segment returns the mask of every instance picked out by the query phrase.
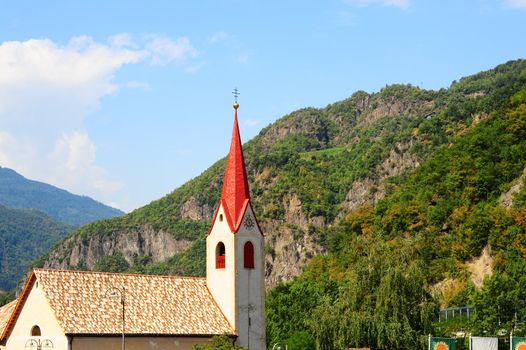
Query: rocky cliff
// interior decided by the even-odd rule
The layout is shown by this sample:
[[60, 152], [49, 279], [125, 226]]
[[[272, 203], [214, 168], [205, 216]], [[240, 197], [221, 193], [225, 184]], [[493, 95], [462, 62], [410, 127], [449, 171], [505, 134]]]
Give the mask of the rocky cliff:
[[[298, 275], [313, 256], [324, 253], [332, 225], [363, 204], [376, 203], [396, 188], [398, 180], [414, 170], [436, 150], [448, 144], [454, 137], [470, 127], [492, 109], [484, 103], [488, 97], [494, 98], [510, 87], [494, 83], [499, 77], [489, 78], [483, 73], [460, 80], [448, 89], [429, 91], [407, 85], [388, 86], [376, 93], [357, 92], [347, 99], [320, 109], [305, 108], [285, 116], [261, 131], [259, 135], [244, 145], [247, 170], [256, 212], [266, 236], [265, 253], [267, 284], [271, 286]], [[45, 267], [62, 268], [84, 267], [92, 269], [100, 259], [117, 251], [122, 253], [127, 263], [131, 266], [137, 265], [137, 257], [147, 257], [148, 264], [167, 263], [155, 269], [155, 273], [170, 273], [169, 262], [188, 251], [199, 252], [195, 247], [202, 243], [219, 198], [225, 162], [223, 158], [199, 176], [168, 195], [123, 217], [84, 226], [50, 252], [44, 263]], [[496, 72], [507, 77], [512, 86], [518, 78], [511, 72], [526, 67], [524, 61], [516, 61], [496, 68]], [[203, 264], [204, 254], [197, 254], [178, 267], [178, 273], [186, 273], [185, 264]]]

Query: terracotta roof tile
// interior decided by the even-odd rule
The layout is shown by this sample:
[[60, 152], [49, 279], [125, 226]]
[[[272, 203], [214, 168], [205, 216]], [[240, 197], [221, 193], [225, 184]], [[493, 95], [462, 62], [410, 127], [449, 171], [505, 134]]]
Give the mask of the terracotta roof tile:
[[58, 320], [66, 334], [120, 334], [122, 329], [122, 312], [119, 294], [112, 297], [106, 292], [113, 287], [125, 290], [125, 311], [126, 319], [125, 334], [155, 334], [190, 335], [233, 334], [234, 332], [209, 292], [204, 278], [106, 273], [39, 269], [35, 269], [34, 272]]
[[0, 336], [4, 331], [5, 327], [6, 327], [15, 307], [17, 303], [17, 300], [14, 300], [9, 303], [5, 305], [0, 308]]

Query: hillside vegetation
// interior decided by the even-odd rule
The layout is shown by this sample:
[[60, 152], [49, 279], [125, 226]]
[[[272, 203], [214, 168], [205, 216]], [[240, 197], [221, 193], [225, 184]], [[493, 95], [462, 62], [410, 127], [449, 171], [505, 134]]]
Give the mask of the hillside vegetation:
[[[497, 113], [522, 113], [509, 100], [524, 87], [526, 62], [520, 59], [501, 65], [492, 70], [461, 79], [446, 90], [430, 91], [407, 85], [390, 85], [376, 93], [357, 92], [347, 99], [320, 109], [306, 108], [293, 112], [265, 128], [244, 147], [253, 200], [262, 227], [266, 234], [266, 259], [267, 283], [271, 286], [300, 274], [312, 257], [328, 251], [329, 226], [336, 224], [348, 214], [362, 211], [364, 206], [370, 205], [374, 213], [382, 207], [385, 225], [382, 229], [395, 237], [410, 228], [411, 232], [423, 228], [443, 232], [441, 238], [462, 231], [474, 219], [475, 212], [457, 188], [470, 184], [469, 200], [484, 204], [510, 188], [523, 169], [522, 161], [508, 160], [505, 174], [497, 168], [478, 170], [482, 163], [500, 156], [502, 146], [520, 153], [513, 143], [517, 136], [502, 126], [486, 126], [495, 122]], [[49, 267], [127, 270], [150, 273], [204, 274], [204, 237], [220, 194], [225, 162], [224, 158], [170, 194], [125, 216], [84, 226], [52, 251], [42, 263]], [[475, 136], [479, 127], [496, 134], [487, 141], [490, 154], [482, 152], [474, 163], [471, 153], [457, 142]], [[482, 243], [470, 238], [471, 244], [455, 247], [455, 254], [465, 261], [479, 252]], [[415, 169], [433, 169], [435, 177], [427, 179], [422, 193], [409, 185], [421, 186], [424, 175], [413, 178]], [[444, 267], [453, 264], [452, 260], [438, 258], [432, 263], [438, 277]], [[455, 169], [467, 165], [474, 174], [457, 173]], [[463, 209], [467, 211], [455, 222], [450, 215], [461, 215]], [[433, 205], [431, 209], [426, 205], [430, 195]], [[163, 241], [171, 244], [143, 244]], [[518, 193], [516, 203], [524, 201]], [[497, 119], [504, 125], [508, 120]], [[498, 172], [496, 179], [490, 171]], [[455, 239], [461, 241], [460, 232]]]
[[[460, 80], [447, 89], [428, 91], [408, 85], [389, 85], [377, 93], [357, 92], [348, 99], [320, 109], [308, 108], [293, 112], [269, 126], [244, 146], [254, 204], [266, 236], [266, 275], [270, 289], [267, 301], [268, 338], [270, 342], [302, 339], [318, 349], [343, 349], [348, 346], [370, 346], [381, 349], [417, 349], [423, 346], [427, 333], [447, 335], [461, 328], [476, 334], [508, 334], [526, 315], [526, 144], [526, 61], [517, 60]], [[153, 273], [204, 274], [204, 236], [220, 194], [224, 160], [220, 160], [201, 175], [163, 198], [120, 218], [84, 226], [50, 253], [46, 266]], [[145, 242], [161, 232], [184, 244], [161, 259], [139, 249], [131, 250], [115, 243], [125, 238], [137, 237], [138, 242]], [[436, 323], [439, 307], [472, 305], [475, 311], [471, 318], [452, 323]], [[481, 272], [475, 268], [484, 256], [489, 260], [487, 268]], [[514, 334], [525, 333], [520, 327], [514, 329]]]
[[[474, 335], [525, 335], [526, 305], [526, 209], [525, 195], [526, 137], [526, 71], [524, 64], [515, 62], [461, 81], [451, 86], [450, 91], [459, 91], [466, 95], [475, 92], [481, 96], [462, 108], [450, 102], [435, 125], [466, 125], [457, 129], [452, 138], [432, 154], [414, 171], [389, 180], [390, 194], [373, 206], [365, 204], [354, 210], [327, 234], [328, 254], [313, 259], [303, 274], [292, 282], [278, 285], [268, 296], [267, 317], [270, 342], [294, 337], [297, 332], [304, 332], [314, 340], [318, 349], [343, 349], [347, 346], [370, 346], [381, 349], [420, 349], [426, 347], [426, 334], [450, 336], [453, 331], [461, 330]], [[485, 248], [492, 252], [492, 271], [478, 287], [469, 267]], [[437, 323], [439, 307], [466, 306], [473, 306], [473, 316], [448, 323]], [[514, 76], [501, 74], [511, 67]], [[475, 123], [476, 114], [485, 116]]]
[[[35, 259], [49, 250], [51, 246], [62, 239], [72, 231], [72, 227], [63, 224], [36, 210], [24, 209], [10, 209], [0, 205], [0, 290], [9, 291], [15, 287], [17, 282], [22, 278], [24, 273]], [[0, 306], [3, 299], [0, 293]]]

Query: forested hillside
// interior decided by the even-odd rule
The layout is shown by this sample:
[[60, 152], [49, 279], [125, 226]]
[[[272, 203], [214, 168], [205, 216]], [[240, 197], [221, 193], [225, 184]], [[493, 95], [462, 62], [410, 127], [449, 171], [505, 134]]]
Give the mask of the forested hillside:
[[[452, 223], [451, 212], [458, 203], [446, 191], [456, 180], [449, 178], [451, 169], [445, 167], [448, 159], [467, 162], [473, 171], [477, 169], [468, 150], [456, 144], [493, 120], [495, 114], [514, 108], [510, 99], [524, 87], [526, 62], [518, 60], [455, 82], [447, 89], [431, 91], [408, 85], [389, 85], [377, 93], [357, 92], [347, 99], [320, 109], [310, 108], [295, 111], [262, 130], [259, 135], [244, 145], [250, 184], [256, 211], [266, 235], [266, 254], [267, 284], [271, 286], [300, 274], [312, 257], [330, 250], [331, 227], [349, 214], [356, 215], [369, 205], [374, 213], [384, 207], [383, 217], [394, 217], [381, 229], [395, 236], [403, 233], [406, 226], [412, 229], [437, 227], [443, 240], [459, 228], [475, 212], [468, 206], [466, 216]], [[225, 159], [219, 161], [202, 174], [163, 198], [120, 218], [102, 221], [84, 226], [50, 253], [43, 264], [53, 267], [101, 269], [119, 271], [126, 270], [150, 273], [204, 274], [204, 237], [219, 197]], [[508, 190], [525, 167], [518, 161], [497, 179], [498, 186], [481, 176], [470, 182], [474, 198], [487, 198], [490, 188], [494, 196]], [[425, 185], [426, 191], [441, 186], [440, 191], [420, 193], [408, 187], [400, 189], [417, 170], [435, 167], [432, 162], [441, 163], [440, 172]], [[479, 253], [480, 245], [456, 247], [455, 254], [464, 254], [462, 262]], [[437, 276], [454, 261], [439, 256], [433, 263]], [[434, 210], [423, 218], [424, 204], [412, 204], [431, 195]], [[446, 150], [456, 150], [466, 156], [441, 155]], [[498, 137], [493, 139], [496, 153], [504, 145]], [[406, 220], [412, 215], [422, 219], [413, 223]], [[515, 140], [507, 129], [503, 135]], [[410, 193], [417, 197], [409, 200]], [[437, 157], [450, 157], [441, 161]], [[455, 186], [465, 186], [464, 181]]]
[[[22, 278], [24, 273], [35, 259], [49, 250], [53, 244], [59, 241], [72, 231], [72, 227], [63, 224], [36, 210], [24, 209], [10, 209], [0, 205], [0, 290], [9, 291], [15, 287], [17, 282]], [[0, 294], [0, 304], [2, 304], [2, 297]]]
[[[370, 346], [381, 349], [418, 349], [423, 347], [428, 334], [449, 335], [455, 330], [490, 335], [524, 334], [526, 317], [526, 134], [526, 61], [519, 59], [455, 82], [447, 89], [429, 91], [406, 85], [387, 86], [378, 93], [357, 92], [348, 99], [320, 109], [308, 108], [291, 113], [269, 126], [244, 146], [254, 205], [266, 237], [266, 269], [269, 292], [267, 299], [268, 341], [304, 345], [300, 348], [343, 349], [349, 346]], [[165, 197], [124, 217], [84, 226], [50, 253], [45, 262], [46, 266], [154, 273], [204, 274], [204, 237], [220, 193], [224, 163], [222, 159], [202, 174]], [[443, 323], [436, 323], [439, 307], [472, 305], [474, 312], [470, 318]]]
[[0, 290], [8, 291], [16, 286], [17, 282], [21, 279], [31, 263], [43, 255], [54, 245], [61, 240], [77, 226], [96, 220], [110, 218], [123, 214], [121, 211], [104, 205], [88, 197], [75, 195], [63, 190], [47, 184], [27, 179], [10, 169], [0, 167]]
[[36, 209], [59, 221], [69, 225], [77, 226], [97, 220], [110, 218], [123, 215], [122, 211], [105, 205], [85, 196], [74, 195], [66, 191], [44, 183], [27, 179], [13, 170], [0, 167], [0, 204], [9, 208], [20, 209]]
[[[450, 335], [454, 329], [477, 335], [509, 336], [511, 330], [516, 335], [524, 334], [526, 330], [521, 324], [526, 320], [526, 196], [526, 83], [509, 97], [504, 95], [487, 101], [495, 110], [478, 123], [458, 133], [452, 141], [438, 150], [414, 172], [391, 180], [392, 193], [375, 205], [363, 205], [347, 216], [328, 235], [328, 254], [314, 259], [303, 274], [291, 283], [282, 284], [270, 292], [267, 311], [270, 340], [286, 339], [301, 331], [312, 339], [320, 349], [342, 349], [347, 345], [357, 346], [370, 345], [376, 348], [416, 349], [425, 347], [427, 334]], [[451, 323], [433, 324], [437, 319], [439, 305], [445, 307], [470, 305], [475, 311], [470, 319], [461, 319]], [[473, 267], [485, 249], [489, 251], [492, 259], [491, 269], [482, 282]]]

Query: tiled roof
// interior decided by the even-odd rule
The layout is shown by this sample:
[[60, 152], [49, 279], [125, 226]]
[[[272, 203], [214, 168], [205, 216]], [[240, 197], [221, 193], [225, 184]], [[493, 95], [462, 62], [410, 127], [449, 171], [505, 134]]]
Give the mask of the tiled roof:
[[7, 325], [10, 318], [17, 303], [17, 300], [14, 300], [0, 308], [0, 336], [4, 331], [4, 330]]
[[120, 334], [122, 329], [122, 311], [119, 293], [112, 296], [109, 290], [113, 287], [120, 290], [125, 289], [125, 334], [193, 335], [234, 334], [233, 330], [215, 302], [208, 289], [205, 278], [106, 273], [40, 269], [35, 269], [34, 273], [59, 323], [66, 334]]
[[239, 130], [237, 114], [237, 109], [235, 109], [234, 125], [233, 130], [231, 143], [224, 178], [221, 198], [228, 224], [233, 232], [237, 232], [242, 220], [247, 204], [250, 199], [249, 189], [242, 147]]

